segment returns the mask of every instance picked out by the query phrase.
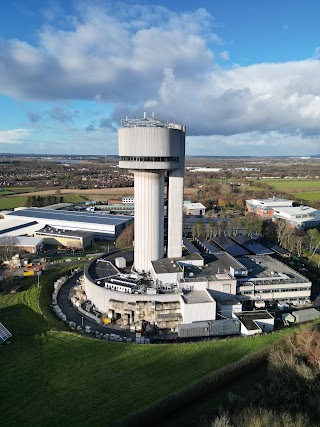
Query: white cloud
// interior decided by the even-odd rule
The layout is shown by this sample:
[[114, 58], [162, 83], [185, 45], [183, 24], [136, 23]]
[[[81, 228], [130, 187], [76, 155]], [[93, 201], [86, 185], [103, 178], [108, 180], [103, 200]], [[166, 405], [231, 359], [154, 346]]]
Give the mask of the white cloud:
[[320, 47], [317, 47], [314, 52], [313, 57], [315, 59], [319, 59], [320, 57]]
[[219, 55], [223, 60], [228, 61], [230, 59], [229, 52], [227, 51], [222, 51]]
[[20, 144], [30, 137], [32, 131], [27, 129], [14, 129], [10, 130], [0, 131], [0, 144]]
[[[74, 16], [50, 16], [50, 23], [39, 30], [38, 44], [32, 45], [22, 40], [0, 40], [0, 93], [20, 99], [59, 101], [74, 99], [97, 101], [100, 111], [104, 102], [115, 109], [108, 120], [111, 124], [128, 115], [140, 116], [147, 108], [165, 121], [174, 116], [176, 121], [187, 125], [189, 135], [196, 135], [210, 143], [206, 135], [223, 140], [226, 144], [249, 148], [258, 146], [273, 149], [272, 138], [284, 149], [292, 149], [290, 134], [297, 143], [293, 146], [300, 150], [296, 134], [300, 136], [300, 144], [310, 141], [305, 147], [311, 150], [317, 149], [312, 136], [320, 132], [320, 72], [319, 47], [314, 54], [314, 58], [296, 62], [276, 63], [264, 63], [223, 69], [214, 62], [216, 54], [225, 61], [229, 60], [229, 53], [221, 50], [222, 41], [213, 30], [214, 19], [204, 8], [189, 12], [177, 13], [160, 6], [133, 6], [128, 8], [126, 3], [117, 2], [117, 7], [110, 3], [91, 4], [77, 3], [78, 11]], [[51, 110], [50, 117], [65, 123], [72, 119], [69, 110]], [[92, 117], [87, 117], [92, 136], [96, 134], [91, 123]], [[48, 110], [40, 114], [48, 117]]]
[[233, 156], [282, 156], [293, 155], [302, 156], [306, 154], [319, 154], [320, 150], [320, 138], [312, 136], [304, 136], [299, 132], [292, 134], [288, 134], [277, 131], [270, 131], [266, 132], [253, 132], [230, 135], [225, 135], [193, 136], [187, 137], [186, 152], [187, 154], [224, 156], [222, 155]]

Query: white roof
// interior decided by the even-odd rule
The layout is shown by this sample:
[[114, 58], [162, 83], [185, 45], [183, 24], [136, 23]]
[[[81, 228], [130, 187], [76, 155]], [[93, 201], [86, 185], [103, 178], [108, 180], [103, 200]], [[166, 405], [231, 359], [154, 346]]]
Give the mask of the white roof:
[[302, 215], [308, 215], [306, 216], [312, 215], [316, 215], [316, 216], [320, 215], [320, 210], [307, 206], [299, 206], [297, 207], [286, 207], [277, 209], [273, 212], [276, 214], [283, 215], [287, 217], [294, 217]]
[[292, 206], [293, 200], [284, 199], [280, 198], [277, 198], [273, 197], [275, 198], [261, 199], [255, 199], [245, 200], [248, 202], [254, 205], [265, 205], [270, 207], [275, 206], [273, 207], [281, 206], [288, 207]]
[[184, 207], [185, 207], [189, 209], [206, 209], [206, 207], [201, 203], [184, 202]]
[[36, 222], [29, 219], [24, 219], [22, 218], [18, 220], [13, 219], [9, 217], [4, 218], [0, 220], [0, 238], [4, 236], [14, 236], [33, 235], [33, 233], [41, 229], [43, 225], [37, 223], [32, 225], [32, 223]]
[[33, 237], [18, 237], [17, 240], [17, 246], [28, 247], [36, 247], [42, 243], [43, 243], [43, 238]]

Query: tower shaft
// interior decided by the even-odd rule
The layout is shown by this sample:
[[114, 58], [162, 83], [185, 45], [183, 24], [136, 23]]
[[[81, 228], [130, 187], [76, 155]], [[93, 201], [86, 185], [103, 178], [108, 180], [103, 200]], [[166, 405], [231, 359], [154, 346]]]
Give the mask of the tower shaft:
[[157, 172], [151, 171], [136, 171], [134, 173], [134, 194], [135, 200], [134, 204], [135, 208], [134, 223], [134, 265], [136, 270], [141, 271], [149, 271], [150, 267], [150, 261], [157, 260], [163, 258], [164, 252], [164, 171]]

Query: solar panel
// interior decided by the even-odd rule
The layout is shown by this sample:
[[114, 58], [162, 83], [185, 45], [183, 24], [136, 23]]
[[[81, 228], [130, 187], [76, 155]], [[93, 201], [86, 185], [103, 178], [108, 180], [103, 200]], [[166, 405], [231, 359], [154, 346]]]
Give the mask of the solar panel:
[[256, 240], [263, 245], [271, 249], [275, 252], [281, 255], [290, 255], [290, 252], [275, 244], [261, 237], [255, 237], [255, 241]]
[[0, 344], [4, 343], [5, 341], [9, 339], [12, 335], [4, 326], [1, 322], [0, 324]]
[[183, 238], [183, 246], [187, 249], [190, 254], [196, 253], [200, 254], [200, 250], [195, 247], [190, 241], [187, 240], [189, 239]]
[[238, 244], [233, 241], [226, 236], [215, 236], [211, 239], [224, 250], [233, 256], [238, 256], [249, 255], [249, 252], [244, 249]]
[[214, 244], [215, 243], [210, 242], [204, 238], [202, 237], [198, 237], [200, 238], [197, 238], [202, 245], [203, 245], [205, 249], [209, 251], [209, 253], [213, 254], [220, 253], [222, 252], [220, 248]]
[[236, 242], [243, 246], [245, 249], [249, 250], [252, 254], [257, 255], [270, 255], [274, 253], [274, 251], [269, 248], [268, 248], [255, 240], [252, 239], [247, 236], [239, 235], [241, 236], [232, 236], [232, 239]]

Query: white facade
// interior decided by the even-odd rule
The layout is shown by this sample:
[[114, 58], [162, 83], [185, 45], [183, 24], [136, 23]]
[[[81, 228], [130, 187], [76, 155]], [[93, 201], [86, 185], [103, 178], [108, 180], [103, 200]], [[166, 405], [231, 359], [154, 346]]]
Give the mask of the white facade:
[[254, 199], [246, 200], [246, 204], [247, 212], [256, 214], [259, 216], [271, 218], [274, 209], [281, 208], [287, 208], [292, 207], [293, 201], [285, 199], [273, 197], [268, 199]]
[[195, 203], [187, 201], [184, 201], [183, 208], [184, 212], [188, 215], [200, 215], [204, 216], [205, 215], [206, 207], [201, 203]]
[[134, 227], [134, 265], [137, 270], [150, 271], [150, 261], [156, 260], [163, 258], [164, 250], [164, 182], [164, 172], [140, 171], [134, 171], [134, 178], [135, 204]]
[[271, 301], [297, 301], [301, 302], [310, 300], [311, 288], [312, 284], [308, 279], [299, 273], [277, 260], [266, 255], [264, 256], [255, 256], [238, 259], [249, 269], [248, 277], [244, 278], [238, 278], [237, 289], [237, 296], [239, 300], [251, 300], [260, 302]]
[[274, 209], [273, 216], [273, 220], [284, 220], [290, 225], [295, 228], [317, 228], [320, 224], [320, 210], [315, 209], [307, 206], [298, 206], [300, 207], [282, 208]]
[[181, 257], [182, 253], [182, 241], [183, 219], [183, 202], [184, 178], [185, 156], [185, 127], [180, 125], [172, 125], [179, 136], [179, 167], [168, 172], [169, 179], [168, 196], [168, 239], [167, 256], [170, 258]]
[[262, 310], [256, 311], [249, 311], [245, 312], [235, 313], [234, 317], [238, 319], [241, 323], [241, 327], [240, 332], [242, 336], [248, 336], [258, 334], [265, 332], [272, 332], [274, 329], [274, 318], [268, 311]]
[[134, 197], [132, 196], [126, 196], [122, 197], [122, 203], [125, 204], [133, 204], [134, 202]]
[[85, 291], [88, 300], [92, 301], [100, 312], [107, 313], [109, 309], [109, 303], [113, 300], [131, 303], [144, 302], [157, 302], [161, 303], [166, 302], [179, 302], [179, 293], [154, 294], [156, 295], [148, 294], [134, 294], [122, 292], [104, 287], [98, 285], [91, 280], [85, 275], [84, 276]]
[[188, 294], [180, 296], [181, 316], [182, 314], [183, 323], [186, 324], [199, 321], [212, 320], [216, 320], [216, 302], [207, 290], [202, 291], [193, 291]]
[[122, 121], [124, 127], [118, 130], [119, 144], [119, 167], [134, 170], [134, 202], [135, 212], [134, 227], [135, 231], [134, 254], [134, 266], [136, 270], [149, 272], [151, 267], [150, 261], [161, 259], [164, 253], [164, 180], [166, 172], [169, 178], [168, 191], [168, 244], [167, 253], [168, 257], [179, 257], [182, 253], [183, 188], [185, 148], [185, 130], [183, 126], [171, 124], [167, 125], [153, 118], [148, 120], [145, 116], [142, 120], [135, 119]]

